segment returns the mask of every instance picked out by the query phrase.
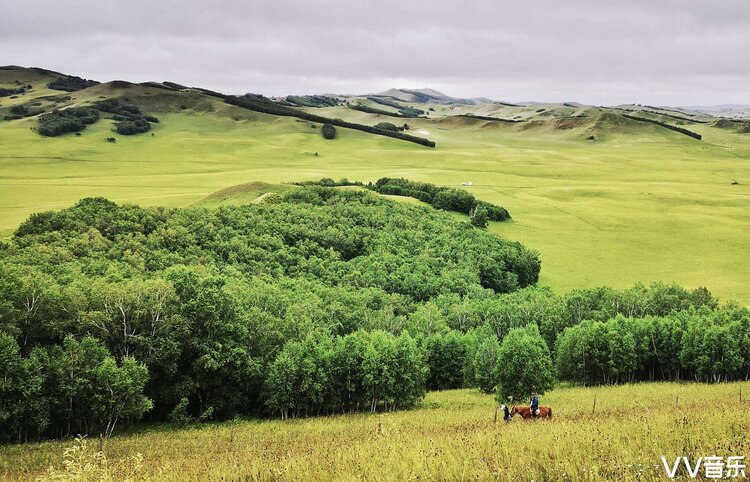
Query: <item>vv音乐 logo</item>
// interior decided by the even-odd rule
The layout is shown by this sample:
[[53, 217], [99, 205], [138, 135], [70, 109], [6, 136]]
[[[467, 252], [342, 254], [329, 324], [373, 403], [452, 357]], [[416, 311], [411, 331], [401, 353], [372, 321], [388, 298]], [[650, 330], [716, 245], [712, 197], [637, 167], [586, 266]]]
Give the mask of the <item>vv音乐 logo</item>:
[[679, 468], [683, 467], [687, 476], [694, 479], [700, 477], [708, 479], [719, 479], [742, 478], [746, 477], [745, 472], [746, 466], [744, 462], [745, 456], [734, 456], [724, 457], [712, 455], [707, 457], [698, 457], [696, 461], [692, 461], [687, 457], [676, 457], [672, 463], [664, 456], [661, 457], [663, 465], [669, 478], [674, 478], [681, 472]]

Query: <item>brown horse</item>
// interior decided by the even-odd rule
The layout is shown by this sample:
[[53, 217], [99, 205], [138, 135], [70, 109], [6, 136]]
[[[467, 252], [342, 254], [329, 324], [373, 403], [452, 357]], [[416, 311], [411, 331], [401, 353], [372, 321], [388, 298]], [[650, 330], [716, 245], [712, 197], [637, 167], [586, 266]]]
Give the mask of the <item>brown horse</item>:
[[552, 418], [552, 409], [547, 406], [539, 406], [537, 415], [532, 415], [530, 407], [526, 406], [513, 406], [510, 411], [511, 417], [518, 413], [523, 419], [544, 418]]

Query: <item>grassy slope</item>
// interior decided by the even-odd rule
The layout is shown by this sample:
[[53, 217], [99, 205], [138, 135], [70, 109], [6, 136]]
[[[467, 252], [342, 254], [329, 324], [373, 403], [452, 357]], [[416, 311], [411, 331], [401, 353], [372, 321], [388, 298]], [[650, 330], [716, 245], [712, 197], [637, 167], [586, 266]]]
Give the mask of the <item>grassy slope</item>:
[[[447, 117], [435, 120], [407, 119], [414, 132], [425, 131], [439, 146], [433, 149], [340, 128], [337, 140], [325, 141], [310, 123], [248, 112], [191, 94], [179, 94], [189, 108], [182, 112], [164, 97], [164, 91], [135, 87], [121, 91], [161, 118], [152, 135], [120, 137], [115, 145], [103, 141], [110, 134], [111, 122], [105, 120], [87, 128], [81, 137], [42, 138], [30, 129], [35, 119], [0, 123], [0, 234], [6, 235], [31, 212], [64, 207], [84, 196], [103, 195], [119, 202], [174, 206], [188, 205], [229, 186], [256, 181], [274, 183], [330, 177], [368, 181], [383, 176], [402, 176], [451, 186], [472, 180], [472, 190], [478, 197], [508, 207], [516, 222], [491, 225], [491, 230], [539, 250], [543, 259], [542, 282], [562, 290], [605, 284], [620, 287], [639, 281], [676, 281], [687, 286], [705, 285], [720, 296], [750, 303], [745, 255], [750, 248], [750, 215], [746, 208], [750, 199], [750, 136], [703, 125], [688, 126], [705, 136], [703, 142], [657, 127], [609, 120], [591, 129], [590, 123], [570, 129], [555, 129], [556, 116], [581, 114], [581, 109], [549, 105], [545, 117], [523, 108], [496, 106], [436, 107], [436, 116], [467, 112], [509, 118], [520, 114], [550, 121], [515, 125]], [[318, 113], [372, 124], [391, 119], [337, 107], [314, 110]], [[105, 84], [74, 95], [74, 101], [84, 103], [117, 92]], [[593, 131], [599, 137], [595, 143], [584, 140]]]
[[[704, 385], [667, 383], [627, 385], [617, 387], [557, 389], [542, 396], [542, 404], [553, 406], [553, 420], [524, 422], [518, 416], [511, 424], [493, 423], [494, 398], [471, 389], [429, 393], [421, 409], [382, 415], [382, 434], [377, 434], [378, 415], [364, 414], [283, 421], [255, 421], [226, 423], [176, 430], [169, 426], [151, 427], [145, 433], [117, 435], [105, 444], [105, 454], [114, 462], [141, 452], [144, 470], [135, 477], [156, 480], [303, 480], [383, 480], [384, 474], [387, 480], [619, 480], [664, 480], [660, 456], [745, 455], [750, 449], [750, 422], [746, 416], [750, 382], [714, 385], [708, 391]], [[32, 480], [51, 464], [60, 467], [63, 448], [70, 445], [69, 440], [0, 447], [0, 480]], [[740, 386], [745, 397], [741, 404], [737, 399]], [[95, 440], [88, 443], [92, 453], [97, 450]], [[592, 401], [596, 396], [596, 413], [592, 414]]]

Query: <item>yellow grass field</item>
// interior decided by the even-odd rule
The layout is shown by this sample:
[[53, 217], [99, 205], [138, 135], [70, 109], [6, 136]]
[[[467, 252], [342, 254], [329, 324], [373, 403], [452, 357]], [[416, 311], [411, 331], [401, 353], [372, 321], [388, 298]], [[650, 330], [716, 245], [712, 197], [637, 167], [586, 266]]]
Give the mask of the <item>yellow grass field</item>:
[[[736, 456], [750, 457], [750, 382], [714, 385], [662, 383], [595, 388], [559, 388], [542, 396], [542, 404], [553, 406], [553, 420], [524, 421], [517, 417], [510, 423], [493, 422], [495, 405], [493, 397], [471, 389], [429, 393], [419, 410], [382, 414], [382, 433], [378, 433], [379, 414], [359, 414], [296, 420], [238, 421], [175, 430], [173, 426], [157, 426], [140, 433], [116, 435], [103, 445], [107, 462], [96, 461], [97, 440], [87, 441], [85, 456], [78, 459], [91, 465], [72, 465], [67, 472], [62, 469], [63, 448], [76, 444], [69, 440], [0, 447], [0, 479], [5, 480], [33, 480], [42, 474], [69, 480], [117, 480], [129, 477], [139, 480], [390, 480], [625, 481], [666, 479], [661, 457]], [[50, 464], [56, 468], [47, 474]]]

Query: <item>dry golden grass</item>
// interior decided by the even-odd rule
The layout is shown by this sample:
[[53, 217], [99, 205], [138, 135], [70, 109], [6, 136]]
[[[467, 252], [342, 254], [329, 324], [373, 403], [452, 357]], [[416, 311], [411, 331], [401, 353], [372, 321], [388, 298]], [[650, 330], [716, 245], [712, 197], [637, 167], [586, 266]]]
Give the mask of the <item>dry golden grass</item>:
[[[179, 429], [166, 426], [152, 428], [145, 432], [115, 436], [104, 445], [107, 467], [99, 475], [75, 480], [113, 480], [132, 476], [135, 469], [126, 461], [142, 459], [142, 466], [137, 472], [137, 479], [160, 480], [488, 480], [654, 480], [665, 477], [660, 456], [750, 455], [750, 403], [739, 401], [740, 388], [750, 397], [750, 382], [716, 385], [661, 383], [599, 388], [562, 388], [546, 394], [541, 401], [555, 408], [552, 421], [523, 421], [517, 417], [511, 424], [493, 423], [495, 405], [492, 397], [472, 390], [463, 390], [429, 393], [421, 409], [382, 415], [382, 434], [377, 433], [378, 415], [363, 414], [288, 421], [242, 421]], [[31, 480], [45, 474], [50, 464], [55, 466], [54, 477], [66, 476], [61, 463], [64, 448], [75, 444], [71, 440], [0, 447], [0, 478], [4, 480]], [[97, 441], [87, 444], [92, 460], [96, 459]], [[596, 413], [591, 411], [596, 396]]]

